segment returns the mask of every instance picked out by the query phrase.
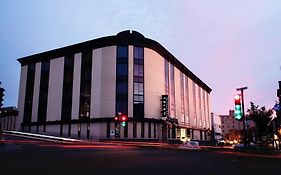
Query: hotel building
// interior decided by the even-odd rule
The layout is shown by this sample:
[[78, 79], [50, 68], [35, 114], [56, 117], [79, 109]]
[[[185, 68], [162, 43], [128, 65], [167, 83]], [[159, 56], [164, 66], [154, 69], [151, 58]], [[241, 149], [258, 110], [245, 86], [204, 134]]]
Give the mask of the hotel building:
[[[86, 139], [121, 139], [159, 141], [166, 141], [178, 139], [186, 139], [205, 140], [209, 139], [210, 123], [210, 95], [211, 89], [159, 43], [150, 39], [135, 31], [123, 31], [116, 35], [104, 37], [17, 59], [21, 65], [20, 86], [19, 90], [17, 130]], [[168, 114], [163, 116], [161, 102], [162, 95], [168, 95]], [[113, 118], [119, 114], [127, 116], [129, 121], [122, 127], [119, 122], [115, 122]]]

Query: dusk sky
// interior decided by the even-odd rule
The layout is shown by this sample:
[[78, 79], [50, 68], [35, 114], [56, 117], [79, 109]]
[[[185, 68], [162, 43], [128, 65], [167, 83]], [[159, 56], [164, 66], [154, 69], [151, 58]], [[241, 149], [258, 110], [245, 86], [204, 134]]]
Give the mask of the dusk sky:
[[249, 107], [250, 101], [270, 109], [277, 99], [276, 94], [278, 83], [281, 79], [281, 0], [211, 0], [133, 0], [64, 0], [0, 0], [0, 80], [5, 90], [5, 97], [4, 106], [17, 106], [20, 72], [20, 65], [17, 60], [18, 58], [58, 48], [109, 35], [114, 35], [123, 30], [135, 30], [141, 33], [146, 37], [157, 41], [163, 46], [212, 89], [211, 96], [211, 112], [218, 114], [228, 114], [228, 111], [234, 107], [234, 94], [237, 93], [236, 88], [245, 86], [249, 87], [245, 91], [245, 108]]

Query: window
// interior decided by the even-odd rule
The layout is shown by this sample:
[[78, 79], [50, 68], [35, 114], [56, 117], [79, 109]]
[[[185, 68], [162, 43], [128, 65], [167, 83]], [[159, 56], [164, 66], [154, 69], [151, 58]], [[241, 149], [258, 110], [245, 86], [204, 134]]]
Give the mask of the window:
[[144, 51], [143, 47], [134, 47], [134, 66], [133, 91], [133, 117], [138, 118], [144, 118], [144, 65]]
[[92, 67], [92, 50], [88, 51], [82, 52], [81, 71], [80, 92], [80, 103], [79, 118], [90, 118], [90, 111], [91, 93], [91, 85]]
[[[201, 90], [200, 86], [196, 86], [198, 87], [198, 99], [199, 113], [199, 118], [202, 119], [202, 110], [201, 97]], [[201, 127], [201, 123], [200, 121], [200, 125]]]
[[196, 88], [195, 83], [194, 81], [192, 85], [193, 98], [193, 102], [194, 116], [196, 120], [197, 116], [197, 111], [196, 113], [197, 109], [196, 106], [197, 108], [196, 101], [196, 91], [195, 86]]
[[117, 49], [117, 57], [120, 58], [119, 61], [123, 59], [124, 59], [125, 62], [127, 62], [127, 59], [125, 58], [128, 58], [128, 47], [126, 46], [118, 46]]
[[186, 112], [187, 110], [186, 117], [186, 123], [189, 123], [190, 110], [189, 109], [189, 93], [188, 82], [188, 78], [186, 75], [185, 80], [185, 89], [186, 93], [185, 91], [186, 99], [186, 105], [187, 107]]
[[173, 117], [175, 117], [175, 112], [176, 114], [175, 109], [175, 87], [174, 72], [174, 67], [171, 63], [170, 65], [170, 79], [171, 91], [170, 96], [171, 94], [170, 103], [170, 108], [171, 106], [170, 115]]
[[128, 92], [128, 84], [125, 82], [119, 82], [121, 83], [117, 83], [116, 88], [117, 94], [127, 94]]
[[124, 138], [128, 138], [128, 127], [129, 123], [127, 121], [127, 123], [124, 127]]
[[135, 76], [143, 77], [144, 75], [144, 71], [143, 73], [144, 69], [143, 65], [141, 65], [135, 64], [134, 67], [134, 76]]
[[202, 88], [203, 96], [203, 113], [205, 120], [207, 120], [206, 111], [206, 107], [205, 94], [206, 93]]
[[41, 70], [40, 85], [39, 96], [38, 113], [38, 117], [37, 121], [40, 123], [42, 123], [46, 121], [47, 106], [48, 92], [49, 78], [50, 62], [48, 59], [47, 61], [43, 61], [41, 65]]
[[110, 122], [107, 122], [107, 138], [110, 138]]
[[24, 112], [23, 123], [27, 124], [31, 122], [32, 107], [33, 99], [34, 84], [35, 72], [35, 64], [30, 64], [32, 65], [28, 65], [27, 75], [26, 86], [25, 99]]
[[181, 113], [182, 119], [181, 117], [181, 122], [185, 123], [186, 122], [185, 117], [185, 110], [184, 95], [184, 77], [182, 72], [180, 72], [180, 87], [181, 103]]
[[137, 123], [135, 122], [133, 122], [133, 138], [136, 138], [137, 136]]
[[154, 138], [156, 138], [156, 123], [154, 123]]
[[128, 75], [128, 64], [117, 64], [117, 74], [120, 76], [124, 76]]
[[119, 112], [126, 115], [128, 114], [128, 46], [117, 46], [117, 50], [116, 67], [116, 114]]
[[62, 106], [61, 120], [64, 121], [70, 121], [71, 119], [72, 98], [73, 83], [73, 79], [74, 61], [74, 56], [73, 54], [65, 57], [64, 62], [64, 70], [63, 87]]
[[144, 122], [142, 122], [141, 125], [141, 138], [144, 138], [145, 128]]
[[148, 126], [148, 138], [151, 138], [151, 123], [149, 121]]
[[142, 83], [134, 83], [134, 94], [137, 95], [143, 95], [144, 93], [144, 86], [143, 88], [144, 84]]

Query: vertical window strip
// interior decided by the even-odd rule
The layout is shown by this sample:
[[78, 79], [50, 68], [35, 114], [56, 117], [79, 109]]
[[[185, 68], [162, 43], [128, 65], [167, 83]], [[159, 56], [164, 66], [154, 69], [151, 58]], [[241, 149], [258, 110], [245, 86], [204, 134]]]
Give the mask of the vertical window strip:
[[171, 113], [172, 117], [175, 117], [175, 112], [176, 114], [175, 107], [175, 86], [174, 71], [174, 67], [171, 63], [170, 65], [170, 76], [171, 90], [171, 94], [170, 92], [171, 98], [170, 97], [171, 105]]
[[192, 90], [193, 92], [193, 105], [194, 115], [194, 119], [195, 123], [194, 121], [195, 127], [197, 125], [197, 121], [196, 123], [197, 119], [197, 115], [196, 102], [196, 95], [195, 82], [193, 82]]
[[91, 86], [92, 68], [92, 50], [87, 51], [83, 52], [82, 53], [81, 72], [80, 91], [80, 102], [79, 115], [79, 119], [89, 119], [90, 117], [90, 109], [91, 103], [90, 105], [91, 99]]
[[49, 80], [50, 66], [50, 60], [42, 62], [41, 67], [40, 87], [39, 93], [39, 97], [38, 114], [37, 118], [38, 117], [37, 121], [40, 123], [42, 123], [46, 122], [47, 107], [48, 95]]
[[149, 122], [148, 125], [148, 138], [151, 138], [151, 122]]
[[123, 114], [128, 115], [128, 46], [117, 46], [116, 68], [116, 111], [115, 111], [117, 115], [120, 111]]
[[155, 122], [154, 124], [154, 137], [155, 139], [157, 135], [156, 134], [156, 128], [157, 124]]
[[206, 94], [207, 108], [207, 126], [209, 127], [210, 122], [209, 119], [209, 95], [207, 92]]
[[180, 72], [180, 86], [181, 100], [181, 113], [182, 119], [180, 120], [184, 123], [186, 122], [185, 117], [185, 110], [184, 95], [184, 77], [182, 72]]
[[31, 122], [32, 107], [33, 99], [34, 84], [35, 72], [35, 62], [34, 64], [28, 65], [27, 76], [26, 87], [25, 98], [24, 113], [23, 122], [26, 124], [32, 123]]
[[134, 47], [134, 63], [133, 69], [134, 67], [133, 88], [133, 117], [136, 118], [144, 118], [144, 48], [142, 47]]
[[64, 64], [64, 69], [63, 88], [62, 105], [61, 120], [64, 121], [70, 121], [71, 119], [71, 113], [72, 99], [73, 81], [74, 62], [74, 54], [70, 55], [69, 55], [64, 58], [65, 59]]
[[198, 99], [199, 113], [199, 125], [201, 128], [202, 124], [202, 111], [201, 96], [201, 90], [200, 86], [196, 86], [198, 87]]
[[185, 83], [186, 89], [186, 102], [187, 104], [186, 103], [187, 109], [187, 115], [186, 120], [188, 124], [189, 122], [190, 111], [189, 102], [189, 93], [188, 82], [188, 78], [187, 75], [185, 79], [187, 80], [185, 81], [186, 85]]
[[133, 138], [136, 138], [137, 136], [137, 123], [135, 122], [133, 122]]
[[171, 107], [171, 102], [170, 97], [171, 99], [169, 92], [169, 62], [165, 59], [164, 65], [164, 69], [165, 83], [165, 95], [168, 95], [168, 115], [169, 117], [171, 113], [170, 110], [171, 112], [171, 108], [170, 105]]
[[145, 132], [145, 123], [143, 122], [141, 122], [141, 138], [144, 138]]
[[203, 93], [203, 108], [204, 122], [204, 127], [206, 127], [206, 123], [205, 122], [207, 121], [206, 112], [206, 103], [205, 96], [206, 98], [205, 94], [205, 91], [203, 90], [202, 89]]

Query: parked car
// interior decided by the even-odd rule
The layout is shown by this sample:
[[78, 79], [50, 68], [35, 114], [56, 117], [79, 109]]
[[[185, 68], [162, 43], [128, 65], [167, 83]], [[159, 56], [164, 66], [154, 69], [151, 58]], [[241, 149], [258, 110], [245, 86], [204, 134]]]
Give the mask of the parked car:
[[197, 141], [190, 140], [192, 141], [188, 141], [184, 144], [180, 145], [179, 149], [180, 148], [189, 149], [200, 149], [199, 142]]
[[225, 146], [226, 144], [224, 140], [219, 140], [217, 144], [217, 146]]
[[236, 143], [238, 144], [234, 144], [233, 147], [235, 149], [243, 149], [244, 148], [244, 144], [242, 143]]

